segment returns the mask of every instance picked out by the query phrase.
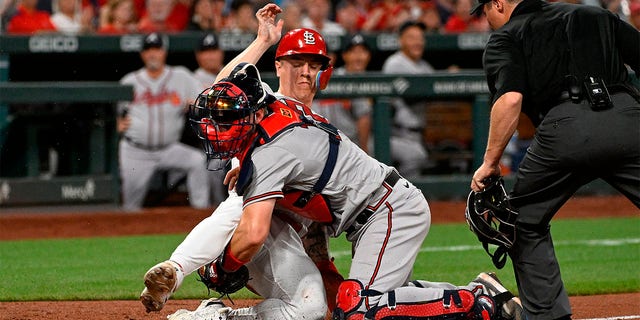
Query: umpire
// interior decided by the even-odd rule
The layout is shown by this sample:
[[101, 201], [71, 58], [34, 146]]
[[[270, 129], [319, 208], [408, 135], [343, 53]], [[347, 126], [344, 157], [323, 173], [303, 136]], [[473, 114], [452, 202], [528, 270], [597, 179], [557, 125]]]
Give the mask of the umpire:
[[475, 191], [483, 190], [485, 178], [500, 174], [498, 162], [517, 125], [520, 112], [524, 112], [536, 127], [535, 138], [517, 172], [511, 203], [519, 210], [516, 233], [516, 242], [509, 252], [513, 265], [520, 296], [529, 320], [542, 319], [570, 319], [571, 311], [568, 296], [563, 284], [550, 233], [550, 221], [559, 208], [582, 186], [598, 178], [603, 179], [640, 207], [640, 93], [632, 84], [625, 64], [640, 75], [640, 32], [609, 11], [599, 7], [547, 2], [539, 0], [480, 0], [471, 14], [485, 14], [493, 30], [484, 53], [484, 68], [492, 98], [492, 107], [488, 141], [483, 163], [474, 174], [470, 187]]

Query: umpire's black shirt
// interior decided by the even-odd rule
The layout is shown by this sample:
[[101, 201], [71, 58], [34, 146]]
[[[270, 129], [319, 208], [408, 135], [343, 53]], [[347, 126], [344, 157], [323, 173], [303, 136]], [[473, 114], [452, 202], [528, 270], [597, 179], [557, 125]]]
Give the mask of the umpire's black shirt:
[[539, 0], [523, 0], [514, 10], [509, 20], [504, 26], [492, 33], [484, 53], [484, 67], [493, 103], [506, 92], [514, 91], [523, 94], [523, 112], [529, 116], [536, 127], [549, 109], [558, 104], [562, 92], [567, 90], [565, 76], [572, 75], [581, 80], [587, 76], [600, 77], [609, 85], [629, 83], [629, 76], [624, 64], [628, 64], [636, 73], [640, 75], [640, 32], [606, 9], [592, 6], [561, 3], [550, 3]]

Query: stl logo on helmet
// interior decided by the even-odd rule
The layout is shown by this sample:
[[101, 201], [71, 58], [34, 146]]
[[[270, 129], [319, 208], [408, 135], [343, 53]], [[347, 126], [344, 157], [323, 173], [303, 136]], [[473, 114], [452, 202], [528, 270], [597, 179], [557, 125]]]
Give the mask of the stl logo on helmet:
[[316, 44], [316, 40], [314, 35], [312, 32], [306, 31], [305, 31], [303, 35], [305, 44], [310, 45], [314, 45]]

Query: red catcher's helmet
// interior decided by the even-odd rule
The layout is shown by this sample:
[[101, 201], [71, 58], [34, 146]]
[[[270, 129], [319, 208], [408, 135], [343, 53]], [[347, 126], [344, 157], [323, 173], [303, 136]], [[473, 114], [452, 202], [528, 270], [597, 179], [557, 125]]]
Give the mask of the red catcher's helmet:
[[282, 37], [276, 50], [275, 58], [276, 60], [282, 57], [286, 56], [302, 54], [307, 54], [320, 56], [323, 60], [323, 70], [327, 68], [329, 64], [330, 58], [327, 53], [327, 48], [324, 38], [316, 30], [305, 28], [298, 29], [295, 29], [288, 32]]

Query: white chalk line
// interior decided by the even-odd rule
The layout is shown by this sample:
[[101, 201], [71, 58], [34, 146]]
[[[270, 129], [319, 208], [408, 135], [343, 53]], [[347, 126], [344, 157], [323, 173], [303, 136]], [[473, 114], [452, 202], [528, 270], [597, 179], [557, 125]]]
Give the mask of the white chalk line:
[[[597, 247], [607, 247], [640, 244], [640, 238], [622, 238], [620, 239], [597, 239], [581, 240], [559, 241], [554, 242], [554, 247], [567, 246], [574, 246], [579, 245]], [[420, 252], [453, 252], [466, 251], [483, 250], [482, 246], [479, 243], [474, 245], [443, 246], [433, 247], [428, 246], [421, 248]], [[331, 254], [337, 258], [347, 256], [351, 256], [351, 251], [332, 251]]]

